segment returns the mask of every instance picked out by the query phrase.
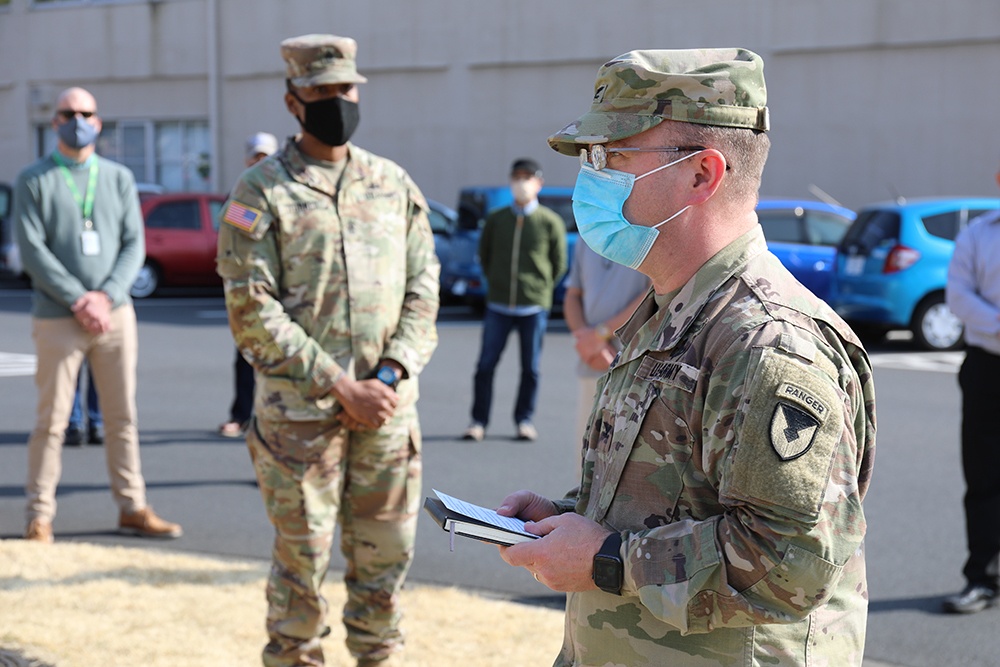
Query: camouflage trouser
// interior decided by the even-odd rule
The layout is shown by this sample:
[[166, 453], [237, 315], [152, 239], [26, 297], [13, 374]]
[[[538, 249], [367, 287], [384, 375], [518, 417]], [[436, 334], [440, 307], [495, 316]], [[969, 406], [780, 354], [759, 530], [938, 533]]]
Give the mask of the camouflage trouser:
[[263, 653], [263, 664], [269, 667], [324, 664], [320, 639], [330, 632], [325, 623], [327, 604], [319, 592], [330, 561], [334, 530], [339, 515], [342, 535], [341, 548], [348, 564], [345, 578], [347, 597], [343, 618], [347, 630], [347, 647], [356, 658], [379, 659], [402, 649], [398, 595], [413, 556], [421, 477], [420, 436], [415, 407], [407, 407], [378, 431], [351, 432], [332, 422], [256, 422], [246, 436], [267, 513], [276, 531], [271, 572], [267, 587], [269, 642]]

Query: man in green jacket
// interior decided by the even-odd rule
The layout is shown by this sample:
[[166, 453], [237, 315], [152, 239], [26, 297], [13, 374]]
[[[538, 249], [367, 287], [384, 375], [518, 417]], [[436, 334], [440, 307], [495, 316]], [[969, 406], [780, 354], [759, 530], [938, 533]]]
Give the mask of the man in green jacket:
[[514, 412], [518, 440], [536, 440], [537, 433], [532, 421], [538, 390], [540, 353], [555, 284], [568, 267], [564, 221], [556, 212], [539, 204], [537, 197], [543, 183], [541, 167], [534, 160], [523, 158], [514, 162], [511, 171], [511, 188], [514, 204], [490, 213], [480, 238], [479, 254], [488, 289], [481, 348], [474, 380], [474, 396], [471, 424], [462, 437], [467, 440], [482, 441], [490, 416], [494, 372], [512, 329], [517, 329], [520, 343], [521, 374]]

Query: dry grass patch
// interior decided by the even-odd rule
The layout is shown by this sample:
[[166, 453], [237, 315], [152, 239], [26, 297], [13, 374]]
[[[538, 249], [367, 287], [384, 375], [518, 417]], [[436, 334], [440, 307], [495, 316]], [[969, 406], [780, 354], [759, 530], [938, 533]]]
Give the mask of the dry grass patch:
[[[72, 543], [44, 545], [17, 540], [2, 540], [0, 544], [0, 646], [60, 667], [222, 667], [260, 664], [259, 653], [266, 639], [263, 627], [266, 563], [211, 558], [162, 551]], [[455, 589], [444, 589], [410, 584], [403, 593], [408, 664], [420, 667], [550, 665], [562, 642], [562, 612], [484, 598]], [[344, 603], [343, 587], [333, 574], [324, 591], [333, 611], [328, 620], [334, 629], [324, 644], [328, 665], [353, 664], [343, 646], [343, 631], [336, 613]]]

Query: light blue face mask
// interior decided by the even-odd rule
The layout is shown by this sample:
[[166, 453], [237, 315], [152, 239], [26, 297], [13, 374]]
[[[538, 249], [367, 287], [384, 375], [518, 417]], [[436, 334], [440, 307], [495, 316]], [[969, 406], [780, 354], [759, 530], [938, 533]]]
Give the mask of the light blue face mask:
[[582, 163], [573, 194], [573, 210], [579, 232], [585, 243], [598, 254], [611, 261], [636, 269], [641, 265], [659, 235], [658, 228], [686, 211], [689, 205], [657, 224], [650, 227], [630, 224], [623, 216], [623, 207], [636, 181], [696, 155], [703, 151], [698, 151], [637, 176], [624, 172], [607, 168], [597, 171], [588, 163]]

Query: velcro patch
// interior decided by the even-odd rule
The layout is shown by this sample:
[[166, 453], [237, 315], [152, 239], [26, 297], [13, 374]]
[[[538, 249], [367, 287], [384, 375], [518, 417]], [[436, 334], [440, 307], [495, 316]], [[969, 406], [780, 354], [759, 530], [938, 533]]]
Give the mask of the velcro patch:
[[763, 348], [758, 362], [751, 365], [742, 421], [736, 425], [737, 441], [733, 457], [720, 489], [722, 495], [752, 503], [785, 508], [808, 518], [817, 518], [827, 489], [834, 461], [845, 427], [844, 401], [836, 382], [813, 364], [806, 362], [799, 356], [771, 348]]

